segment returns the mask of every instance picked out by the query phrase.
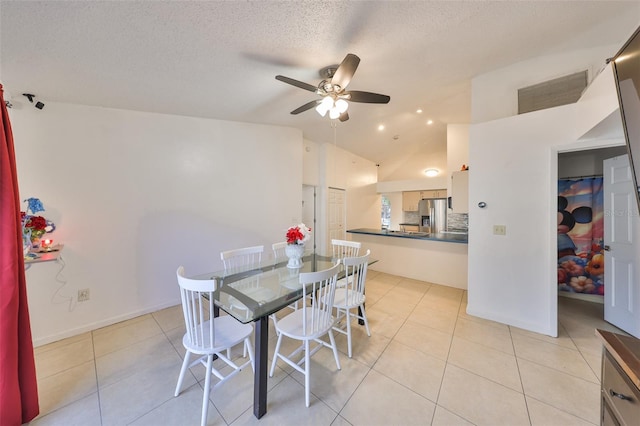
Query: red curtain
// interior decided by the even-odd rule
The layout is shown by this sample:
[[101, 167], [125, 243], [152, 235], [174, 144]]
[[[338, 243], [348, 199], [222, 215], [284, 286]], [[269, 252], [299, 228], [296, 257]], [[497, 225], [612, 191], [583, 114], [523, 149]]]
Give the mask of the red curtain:
[[0, 272], [0, 425], [5, 426], [20, 425], [31, 420], [38, 415], [39, 411], [35, 365], [26, 290], [20, 214], [20, 202], [12, 132], [3, 93], [2, 85], [0, 85]]

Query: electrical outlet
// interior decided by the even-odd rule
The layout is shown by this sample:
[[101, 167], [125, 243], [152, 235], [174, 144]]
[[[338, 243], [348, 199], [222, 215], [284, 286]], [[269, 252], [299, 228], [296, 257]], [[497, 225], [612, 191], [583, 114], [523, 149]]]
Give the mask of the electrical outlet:
[[504, 225], [494, 225], [493, 228], [493, 234], [496, 235], [502, 235], [502, 236], [506, 235], [506, 226]]
[[78, 296], [77, 298], [78, 302], [82, 302], [87, 301], [90, 299], [90, 292], [89, 288], [85, 288], [87, 289], [82, 289], [78, 290]]

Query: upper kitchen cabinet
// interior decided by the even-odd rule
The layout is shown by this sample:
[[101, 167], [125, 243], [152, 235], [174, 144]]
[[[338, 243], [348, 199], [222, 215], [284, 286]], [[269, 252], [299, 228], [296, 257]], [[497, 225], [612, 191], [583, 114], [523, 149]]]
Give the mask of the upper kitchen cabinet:
[[421, 191], [421, 199], [428, 198], [446, 198], [447, 196], [447, 190], [445, 189], [438, 189], [436, 190], [429, 190]]
[[402, 197], [403, 211], [418, 211], [418, 206], [419, 202], [422, 198], [422, 191], [404, 191]]
[[410, 211], [408, 212], [418, 211], [418, 204], [421, 199], [430, 198], [447, 198], [447, 193], [446, 189], [438, 189], [436, 190], [408, 191], [403, 191], [403, 211]]
[[451, 208], [453, 213], [469, 213], [469, 171], [458, 171], [452, 173], [452, 181], [451, 185], [452, 191]]

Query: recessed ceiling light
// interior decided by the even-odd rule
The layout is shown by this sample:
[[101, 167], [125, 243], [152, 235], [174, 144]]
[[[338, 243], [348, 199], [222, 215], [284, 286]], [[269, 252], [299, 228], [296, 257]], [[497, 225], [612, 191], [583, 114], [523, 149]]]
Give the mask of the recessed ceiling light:
[[427, 121], [427, 125], [432, 125], [433, 123], [433, 119], [432, 121], [431, 119]]
[[417, 109], [416, 112], [417, 113], [419, 114], [423, 112], [423, 110], [421, 109]]
[[439, 173], [440, 172], [436, 169], [426, 169], [425, 171], [424, 169], [424, 174], [429, 177], [434, 177], [438, 175]]
[[378, 130], [381, 131], [385, 129], [385, 126], [381, 124], [378, 126]]
[[399, 135], [394, 135], [393, 138], [393, 140], [398, 140], [399, 139]]

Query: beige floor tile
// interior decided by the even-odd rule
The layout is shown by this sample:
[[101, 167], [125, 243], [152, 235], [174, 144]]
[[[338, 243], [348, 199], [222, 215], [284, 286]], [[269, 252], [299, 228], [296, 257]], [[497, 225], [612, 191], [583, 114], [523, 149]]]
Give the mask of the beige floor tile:
[[183, 314], [182, 305], [177, 305], [152, 313], [152, 317], [154, 318], [164, 332], [180, 327], [184, 328], [184, 318]]
[[498, 327], [480, 322], [475, 321], [462, 318], [459, 318], [453, 335], [462, 338], [506, 353], [514, 354], [513, 344], [509, 330], [507, 326], [502, 327]]
[[[100, 386], [100, 404], [103, 422], [103, 426], [128, 424], [155, 409], [173, 398], [179, 372], [180, 364], [171, 364], [157, 365], [156, 367], [128, 375], [123, 379], [109, 385]], [[186, 388], [194, 385], [196, 381], [184, 379]]]
[[460, 308], [458, 312], [458, 317], [466, 320], [471, 321], [487, 326], [492, 326], [500, 329], [505, 330], [509, 328], [507, 325], [494, 321], [468, 314], [467, 311], [467, 306], [466, 302], [460, 304]]
[[388, 313], [401, 316], [405, 318], [413, 311], [417, 304], [417, 300], [407, 295], [399, 295], [392, 292], [391, 294], [387, 294], [376, 303], [376, 308], [384, 311]]
[[[358, 326], [352, 330], [352, 359], [360, 362], [370, 367], [375, 363], [388, 345], [391, 339], [379, 334], [372, 334], [372, 336], [367, 336], [366, 332], [363, 327]], [[339, 333], [335, 333], [336, 344], [339, 352], [348, 357], [348, 349], [346, 336]]]
[[419, 302], [417, 306], [419, 308], [425, 308], [431, 310], [437, 310], [449, 312], [454, 313], [458, 313], [460, 306], [460, 300], [458, 299], [445, 296], [435, 295], [430, 294], [429, 290], [422, 298]]
[[[178, 397], [172, 398], [130, 423], [131, 426], [147, 426], [170, 425], [199, 425], [201, 420], [202, 408], [203, 389], [198, 385], [194, 385], [183, 391]], [[209, 403], [207, 418], [207, 425], [223, 425], [224, 421], [213, 404]]]
[[600, 397], [600, 386], [596, 384], [523, 359], [519, 359], [518, 362], [524, 390], [526, 395], [595, 424], [599, 423]]
[[450, 353], [447, 362], [454, 365], [507, 387], [518, 392], [523, 392], [515, 356], [457, 337], [453, 337]]
[[370, 329], [372, 336], [377, 335], [381, 335], [389, 338], [393, 338], [404, 323], [408, 315], [403, 315], [397, 312], [391, 312], [378, 308], [379, 303], [371, 307], [366, 307]]
[[516, 356], [575, 376], [595, 383], [599, 383], [599, 381], [582, 355], [578, 350], [570, 349], [528, 337], [523, 335], [515, 334], [513, 340]]
[[601, 381], [602, 358], [602, 354], [594, 354], [590, 352], [581, 352], [582, 355], [588, 364], [600, 384]]
[[409, 321], [429, 326], [429, 327], [448, 333], [452, 334], [454, 330], [457, 319], [458, 318], [456, 312], [443, 310], [431, 309], [428, 308], [423, 305], [418, 305], [412, 312], [406, 320]]
[[411, 296], [415, 299], [420, 299], [430, 288], [432, 284], [424, 281], [417, 280], [405, 278], [398, 283], [393, 291], [400, 294], [405, 295]]
[[68, 345], [74, 343], [84, 340], [92, 340], [92, 332], [87, 332], [78, 335], [63, 339], [50, 343], [36, 347], [34, 347], [34, 353], [36, 356], [47, 351], [60, 348]]
[[268, 396], [267, 409], [267, 413], [260, 419], [256, 419], [252, 409], [246, 411], [232, 424], [237, 425], [265, 425], [269, 426], [296, 425], [329, 425], [337, 418], [338, 414], [321, 401], [312, 394], [310, 394], [310, 407], [305, 407], [305, 399], [304, 386], [299, 383], [290, 377], [287, 378], [274, 387]]
[[[349, 358], [343, 354], [339, 354], [341, 366], [341, 370], [337, 370], [334, 357], [332, 351], [328, 349], [322, 349], [312, 356], [310, 369], [311, 371], [311, 387], [309, 391], [335, 411], [339, 412], [365, 377], [370, 368], [358, 361]], [[300, 373], [296, 371], [291, 374], [292, 379], [293, 378], [304, 386], [304, 376]]]
[[521, 335], [548, 343], [553, 344], [567, 348], [577, 350], [577, 348], [575, 344], [565, 329], [561, 324], [558, 324], [558, 337], [553, 337], [511, 326], [509, 327], [513, 336], [517, 335]]
[[448, 363], [438, 401], [438, 405], [463, 418], [477, 425], [506, 425], [510, 426], [521, 425], [529, 425], [529, 420], [524, 395], [484, 378], [452, 365]]
[[179, 371], [182, 362], [181, 358], [170, 343], [163, 334], [141, 341], [134, 345], [107, 354], [96, 359], [96, 367], [99, 386], [108, 386], [121, 380], [123, 380], [142, 372], [152, 372], [157, 369], [172, 365]]
[[[253, 407], [253, 392], [254, 376], [252, 368], [248, 367], [226, 381], [213, 388], [210, 394], [210, 399], [219, 412], [226, 423], [231, 423], [244, 413], [243, 412]], [[285, 379], [286, 375], [282, 374], [268, 380], [268, 384], [267, 388], [270, 389], [278, 382]], [[204, 379], [200, 383], [200, 393], [204, 387]], [[212, 386], [218, 383], [214, 376], [212, 379]], [[223, 374], [227, 374], [232, 371], [230, 368], [225, 370]]]
[[433, 426], [473, 426], [473, 424], [462, 418], [454, 414], [440, 406], [436, 406], [433, 420], [431, 424]]
[[422, 425], [429, 424], [429, 420], [433, 417], [435, 406], [432, 402], [372, 369], [340, 413], [351, 425]]
[[599, 355], [602, 351], [603, 343], [600, 338], [596, 337], [595, 333], [596, 327], [590, 328], [583, 328], [570, 331], [568, 329], [568, 332], [579, 351], [586, 353], [590, 353], [593, 355]]
[[404, 344], [412, 348], [445, 361], [448, 357], [452, 335], [429, 327], [411, 322], [407, 322], [398, 332], [393, 340]]
[[66, 345], [60, 345], [48, 350], [35, 353], [35, 358], [37, 377], [42, 378], [50, 376], [79, 365], [94, 360], [93, 343], [89, 335], [89, 338], [75, 341]]
[[101, 419], [98, 398], [98, 393], [93, 393], [85, 397], [48, 414], [40, 416], [30, 422], [28, 426], [56, 426], [60, 425], [69, 426], [101, 426]]
[[348, 421], [341, 416], [338, 416], [331, 424], [331, 426], [353, 426]]
[[94, 349], [97, 358], [106, 354], [134, 344], [144, 339], [162, 334], [162, 330], [151, 315], [144, 315], [141, 320], [131, 320], [98, 330], [94, 334]]
[[432, 401], [437, 401], [438, 394], [442, 380], [446, 363], [442, 360], [423, 353], [398, 342], [394, 341], [387, 348], [374, 366], [373, 369]]
[[526, 399], [532, 426], [592, 426], [593, 424], [535, 399], [527, 396]]
[[96, 373], [94, 363], [90, 361], [77, 366], [39, 380], [37, 384], [38, 388], [40, 409], [41, 416], [47, 414], [74, 402], [82, 399], [98, 390], [96, 380]]
[[[381, 283], [388, 284], [394, 286], [398, 284], [403, 278], [398, 276], [376, 271], [377, 273], [376, 275], [371, 277], [373, 281], [374, 280]], [[375, 268], [369, 268], [369, 271], [375, 271]]]

